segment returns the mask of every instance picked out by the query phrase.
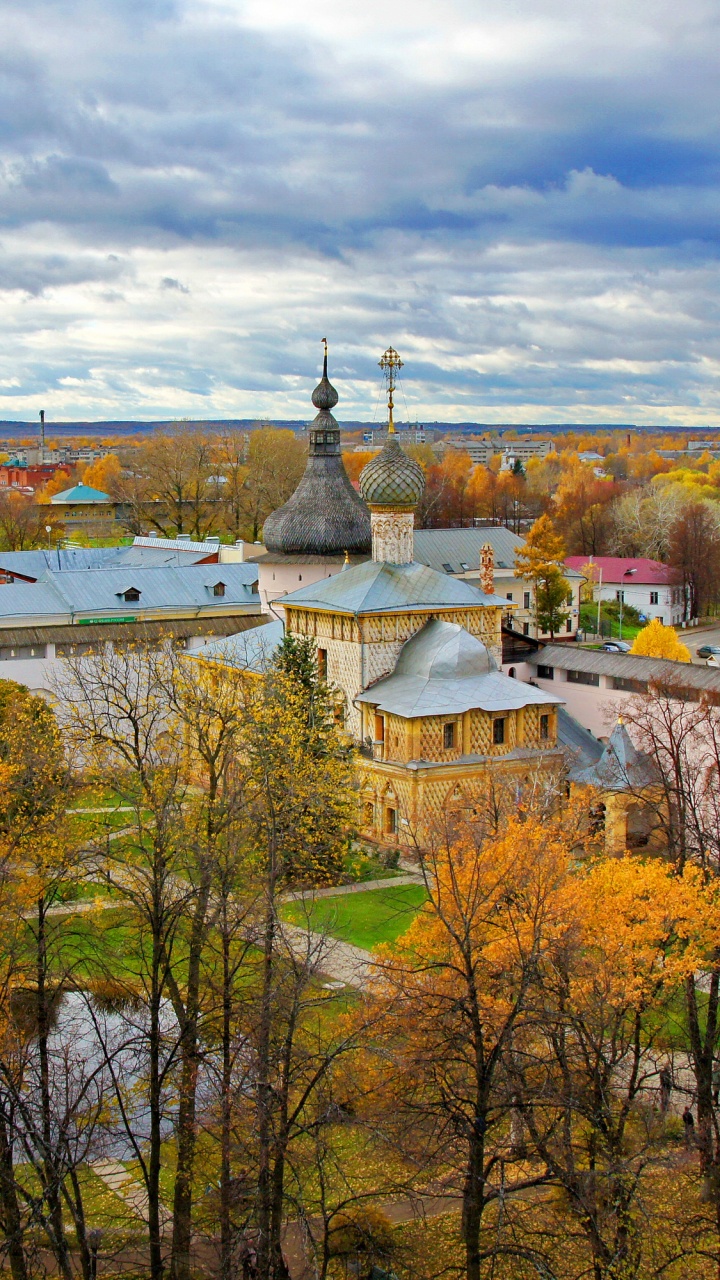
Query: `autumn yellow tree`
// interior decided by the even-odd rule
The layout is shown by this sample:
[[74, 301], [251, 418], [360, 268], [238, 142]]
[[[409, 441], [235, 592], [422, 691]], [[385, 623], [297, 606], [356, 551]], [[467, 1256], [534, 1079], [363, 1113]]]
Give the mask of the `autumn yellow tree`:
[[536, 619], [539, 632], [549, 632], [552, 637], [569, 616], [567, 608], [563, 608], [570, 590], [569, 584], [560, 567], [565, 555], [565, 548], [562, 539], [556, 532], [548, 515], [544, 514], [537, 519], [528, 533], [525, 543], [515, 554], [514, 576], [531, 581], [534, 589]]
[[651, 1226], [657, 1189], [649, 1175], [663, 1135], [662, 1117], [647, 1104], [657, 1093], [661, 1053], [654, 1050], [658, 1006], [685, 983], [718, 940], [717, 916], [696, 868], [677, 876], [668, 864], [629, 857], [601, 859], [567, 877], [563, 887], [563, 928], [553, 937], [540, 962], [535, 993], [538, 1037], [527, 1036], [517, 1059], [517, 1092], [530, 1141], [552, 1178], [564, 1189], [572, 1223], [565, 1234], [584, 1236], [588, 1273], [598, 1280], [625, 1280], [638, 1275]]
[[494, 839], [476, 838], [471, 827], [421, 857], [429, 902], [392, 953], [383, 954], [377, 996], [388, 1005], [388, 1046], [395, 1045], [390, 1112], [397, 1127], [397, 1139], [414, 1162], [428, 1161], [430, 1170], [439, 1164], [458, 1175], [453, 1191], [462, 1199], [463, 1274], [469, 1280], [480, 1280], [484, 1262], [502, 1255], [514, 1256], [512, 1245], [487, 1225], [487, 1210], [503, 1197], [544, 1180], [544, 1169], [513, 1168], [512, 1114], [516, 1107], [512, 1064], [518, 1041], [527, 1033], [531, 995], [542, 956], [562, 926], [562, 889], [568, 873], [568, 845], [558, 822], [512, 819]]
[[114, 489], [122, 474], [122, 466], [117, 456], [112, 452], [103, 457], [96, 459], [84, 468], [81, 473], [82, 483], [101, 492], [112, 494]]
[[691, 661], [691, 656], [687, 646], [680, 641], [674, 629], [663, 624], [659, 619], [655, 618], [637, 634], [631, 649], [631, 653], [642, 656], [656, 658], [662, 658], [687, 663]]

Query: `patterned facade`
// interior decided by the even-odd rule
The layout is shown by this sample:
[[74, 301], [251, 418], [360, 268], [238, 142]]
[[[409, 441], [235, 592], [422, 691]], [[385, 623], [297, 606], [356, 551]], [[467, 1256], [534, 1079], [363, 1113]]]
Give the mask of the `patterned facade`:
[[497, 606], [354, 616], [292, 606], [287, 597], [284, 602], [288, 632], [315, 637], [328, 682], [342, 692], [345, 704], [346, 728], [358, 741], [363, 738], [360, 714], [355, 704], [355, 697], [393, 670], [403, 645], [432, 618], [459, 624], [483, 642], [499, 666], [501, 662], [501, 631], [502, 609]]
[[[552, 703], [489, 711], [473, 707], [460, 714], [426, 715], [409, 718], [394, 714], [379, 716], [372, 705], [356, 704], [356, 698], [393, 672], [403, 645], [422, 630], [431, 619], [456, 624], [482, 641], [499, 665], [502, 608], [492, 605], [469, 608], [388, 613], [354, 616], [295, 606], [286, 598], [286, 624], [289, 632], [315, 638], [321, 666], [329, 683], [343, 693], [346, 729], [364, 747], [358, 758], [361, 828], [364, 837], [385, 845], [409, 845], [427, 840], [431, 831], [451, 809], [470, 810], [482, 802], [494, 780], [501, 778], [519, 788], [537, 771], [557, 772], [563, 757], [557, 739], [556, 707]], [[502, 721], [501, 733], [495, 722]]]

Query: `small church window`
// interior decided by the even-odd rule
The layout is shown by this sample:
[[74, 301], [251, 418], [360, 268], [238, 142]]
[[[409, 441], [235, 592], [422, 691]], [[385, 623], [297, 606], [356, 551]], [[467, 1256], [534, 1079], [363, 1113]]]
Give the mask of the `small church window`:
[[396, 809], [388, 805], [385, 810], [385, 834], [392, 835], [396, 834], [397, 828], [397, 813]]
[[324, 681], [327, 679], [327, 650], [323, 648], [318, 648], [317, 653], [317, 658], [318, 678]]
[[455, 724], [452, 722], [444, 724], [443, 728], [443, 744], [445, 749], [450, 749], [454, 747], [455, 743]]
[[549, 739], [549, 714], [540, 714], [540, 736], [541, 740], [545, 740]]
[[493, 721], [493, 743], [496, 745], [501, 745], [505, 743], [505, 718], [499, 717]]

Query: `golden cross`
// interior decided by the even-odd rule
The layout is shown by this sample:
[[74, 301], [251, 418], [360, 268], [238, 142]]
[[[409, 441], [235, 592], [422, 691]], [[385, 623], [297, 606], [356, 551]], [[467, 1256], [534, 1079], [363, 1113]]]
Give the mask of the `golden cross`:
[[385, 374], [388, 385], [388, 434], [395, 434], [395, 428], [393, 414], [394, 405], [393, 394], [396, 383], [395, 372], [403, 367], [403, 363], [395, 349], [390, 346], [384, 353], [379, 363]]

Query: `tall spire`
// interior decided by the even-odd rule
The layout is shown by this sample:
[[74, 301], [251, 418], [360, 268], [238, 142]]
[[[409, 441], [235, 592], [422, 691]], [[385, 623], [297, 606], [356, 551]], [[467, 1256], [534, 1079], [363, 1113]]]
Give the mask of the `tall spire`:
[[369, 553], [371, 545], [370, 517], [364, 502], [351, 485], [342, 462], [339, 425], [331, 411], [338, 403], [338, 394], [328, 377], [328, 340], [323, 338], [323, 376], [311, 396], [318, 413], [309, 430], [309, 455], [305, 472], [295, 492], [285, 504], [267, 518], [264, 528], [264, 542], [269, 551], [283, 554], [340, 555], [347, 551], [352, 555]]
[[395, 434], [396, 430], [393, 417], [394, 403], [393, 393], [396, 385], [396, 371], [403, 367], [403, 363], [395, 349], [390, 346], [384, 353], [378, 365], [383, 369], [387, 381], [388, 397], [388, 434]]

